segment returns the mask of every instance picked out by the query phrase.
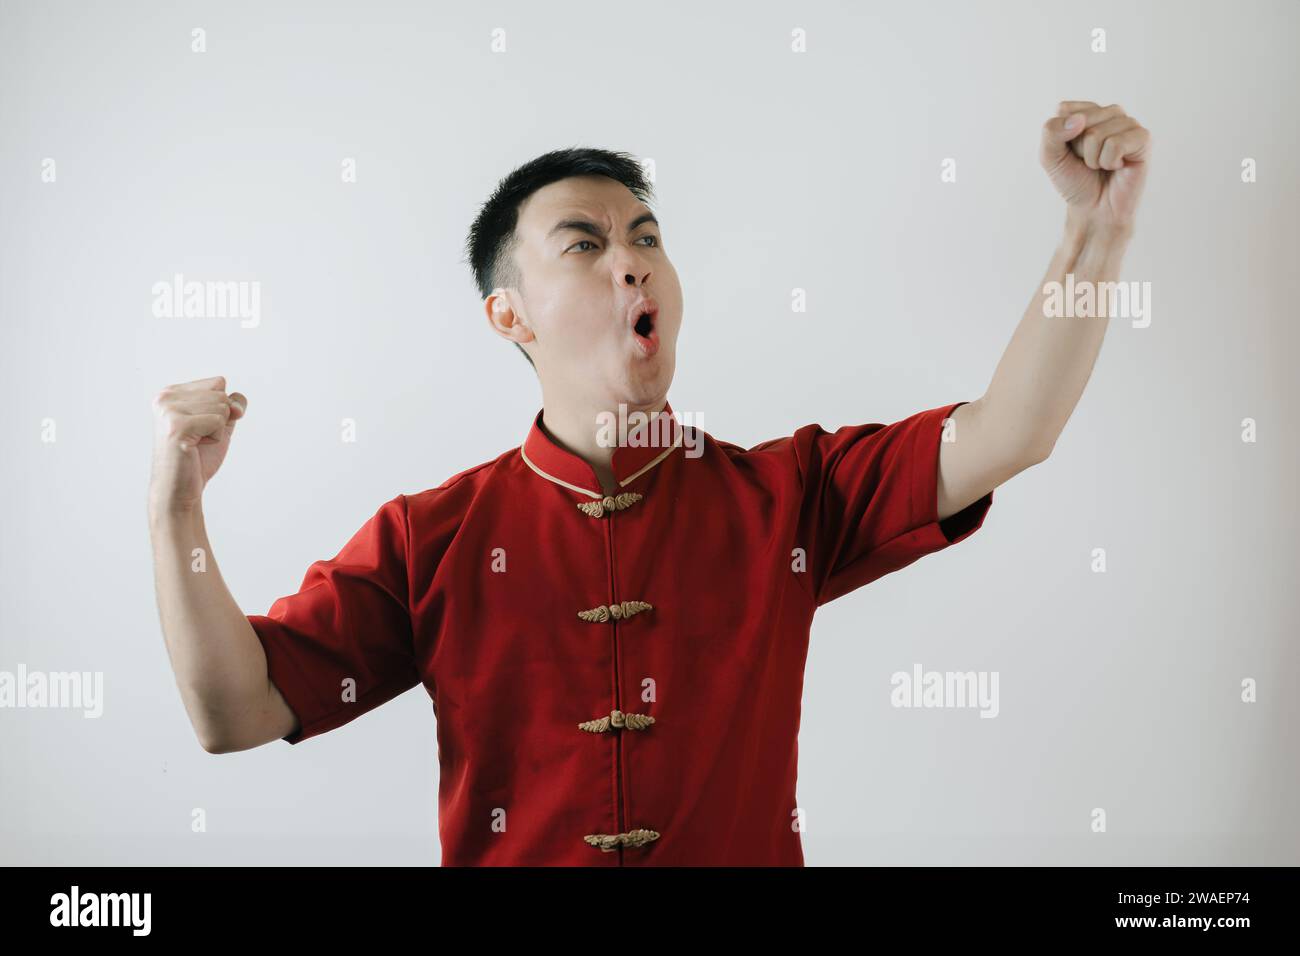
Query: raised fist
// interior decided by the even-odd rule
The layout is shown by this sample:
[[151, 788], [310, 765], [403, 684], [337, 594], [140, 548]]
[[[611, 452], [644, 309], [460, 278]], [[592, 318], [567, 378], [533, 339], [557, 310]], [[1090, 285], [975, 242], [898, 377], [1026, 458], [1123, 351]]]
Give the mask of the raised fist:
[[222, 375], [170, 386], [157, 393], [153, 401], [156, 423], [150, 494], [150, 507], [181, 511], [197, 505], [207, 483], [220, 467], [227, 453], [236, 423], [245, 413], [247, 399], [241, 392], [226, 393], [226, 380]]
[[1103, 107], [1088, 101], [1064, 101], [1059, 104], [1058, 115], [1044, 123], [1039, 159], [1057, 190], [1069, 205], [1069, 215], [1084, 224], [1131, 229], [1147, 173], [1151, 142], [1151, 133], [1116, 104]]

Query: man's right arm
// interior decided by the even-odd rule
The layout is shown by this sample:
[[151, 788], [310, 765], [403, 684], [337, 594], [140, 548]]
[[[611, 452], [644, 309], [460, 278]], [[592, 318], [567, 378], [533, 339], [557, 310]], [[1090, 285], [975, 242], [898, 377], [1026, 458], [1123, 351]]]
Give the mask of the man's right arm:
[[268, 676], [267, 662], [260, 639], [224, 583], [209, 542], [201, 507], [189, 512], [150, 513], [157, 598], [165, 644], [186, 710], [203, 748], [212, 754], [246, 750], [281, 738], [297, 730], [298, 720]]
[[202, 746], [211, 754], [246, 750], [285, 737], [298, 729], [299, 721], [269, 677], [266, 657], [259, 637], [225, 585], [208, 540], [201, 505], [202, 490], [224, 460], [237, 420], [243, 416], [247, 401], [239, 392], [226, 396], [223, 376], [164, 388], [153, 400], [157, 423], [148, 505], [158, 605], [166, 649], [187, 712]]

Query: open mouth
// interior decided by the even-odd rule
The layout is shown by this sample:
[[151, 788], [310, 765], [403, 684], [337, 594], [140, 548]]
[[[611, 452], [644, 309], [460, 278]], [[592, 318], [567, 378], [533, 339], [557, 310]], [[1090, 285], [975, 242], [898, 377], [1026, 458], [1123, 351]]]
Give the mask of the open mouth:
[[631, 340], [640, 356], [644, 358], [654, 357], [660, 347], [659, 336], [656, 327], [658, 315], [658, 303], [651, 297], [646, 296], [630, 307], [627, 315], [628, 327], [632, 333]]

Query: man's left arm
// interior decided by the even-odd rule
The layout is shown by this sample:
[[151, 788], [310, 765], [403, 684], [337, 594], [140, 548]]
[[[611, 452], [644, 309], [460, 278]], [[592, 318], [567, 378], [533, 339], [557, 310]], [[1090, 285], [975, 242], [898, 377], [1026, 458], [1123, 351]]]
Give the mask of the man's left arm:
[[[938, 516], [941, 520], [967, 507], [1019, 472], [1047, 459], [1080, 397], [1098, 356], [1114, 299], [1099, 292], [1116, 280], [1130, 239], [1150, 157], [1150, 132], [1116, 105], [1102, 107], [1087, 101], [1065, 101], [1043, 128], [1039, 160], [1068, 207], [1064, 235], [983, 396], [952, 412], [953, 440], [941, 442], [939, 461]], [[1094, 308], [1090, 315], [1053, 316], [1047, 307], [1050, 297], [1059, 302], [1063, 289], [1083, 290], [1091, 283]]]

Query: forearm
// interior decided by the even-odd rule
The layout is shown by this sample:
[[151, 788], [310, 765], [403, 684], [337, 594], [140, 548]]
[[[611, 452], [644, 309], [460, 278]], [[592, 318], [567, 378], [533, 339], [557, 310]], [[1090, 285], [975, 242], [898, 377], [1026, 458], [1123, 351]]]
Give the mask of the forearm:
[[1068, 216], [1065, 232], [999, 363], [982, 402], [993, 420], [1038, 458], [1048, 455], [1078, 402], [1098, 356], [1110, 317], [1105, 314], [1106, 296], [1095, 295], [1096, 315], [1051, 315], [1048, 309], [1050, 282], [1065, 288], [1068, 274], [1073, 276], [1074, 288], [1116, 281], [1132, 232], [1130, 227], [1096, 226]]
[[201, 507], [176, 512], [150, 507], [150, 527], [153, 548], [157, 599], [165, 644], [186, 711], [204, 748], [224, 748], [229, 741], [244, 739], [265, 714], [270, 688], [265, 654], [255, 631], [227, 588], [212, 552]]

